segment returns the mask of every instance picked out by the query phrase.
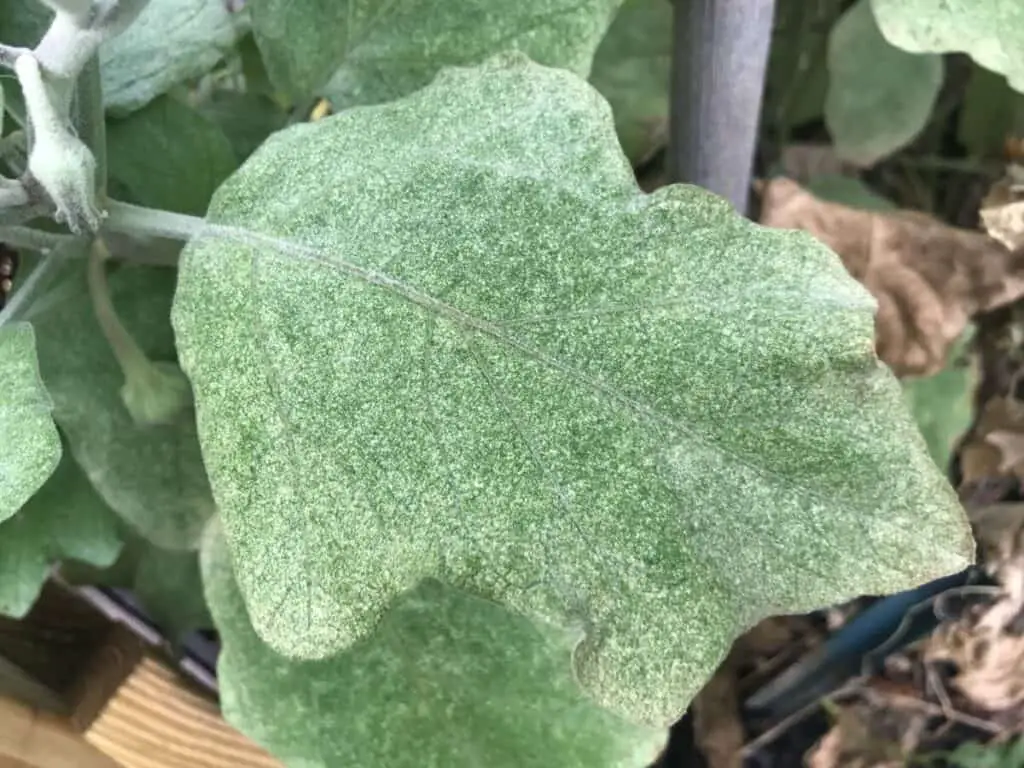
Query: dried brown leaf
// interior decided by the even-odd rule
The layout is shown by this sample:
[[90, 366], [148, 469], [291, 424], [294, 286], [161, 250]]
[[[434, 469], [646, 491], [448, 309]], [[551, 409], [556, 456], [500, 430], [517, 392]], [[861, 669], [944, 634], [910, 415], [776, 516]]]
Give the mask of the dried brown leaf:
[[805, 230], [837, 253], [850, 274], [868, 288], [880, 304], [876, 318], [876, 347], [880, 358], [899, 375], [933, 375], [943, 367], [950, 346], [960, 337], [970, 316], [1002, 306], [1024, 295], [1024, 251], [1012, 251], [986, 234], [951, 227], [925, 214], [908, 211], [890, 213], [857, 209], [821, 200], [790, 179], [780, 178], [762, 184], [762, 224], [773, 227]]
[[1013, 476], [1024, 478], [1024, 404], [1010, 397], [994, 397], [985, 404], [971, 432], [960, 449], [960, 466], [963, 486], [978, 484], [1000, 476]]
[[988, 208], [982, 208], [980, 213], [982, 222], [989, 235], [999, 241], [1008, 248], [1015, 249], [1024, 246], [1024, 201], [1019, 201]]
[[838, 709], [834, 725], [805, 757], [806, 768], [903, 768], [906, 764], [906, 757], [913, 744], [904, 744], [906, 735], [913, 729], [910, 721], [914, 716], [901, 709], [872, 707], [862, 701]]
[[986, 435], [986, 440], [997, 447], [1002, 453], [1001, 462], [999, 468], [1000, 472], [1012, 472], [1019, 476], [1024, 468], [1024, 434], [1014, 431], [993, 431]]
[[831, 174], [839, 175], [844, 171], [844, 164], [839, 158], [832, 144], [795, 143], [788, 145], [782, 149], [779, 161], [784, 173], [789, 177], [804, 182], [816, 176]]
[[925, 648], [925, 659], [950, 661], [958, 668], [951, 684], [977, 708], [994, 713], [1024, 705], [1024, 640], [1020, 628], [1024, 607], [1024, 503], [1004, 503], [969, 510], [975, 537], [979, 545], [981, 562], [1000, 584], [1003, 592], [996, 600], [970, 612], [959, 621], [946, 625], [933, 635]]
[[1024, 246], [1024, 167], [1012, 164], [1003, 179], [995, 183], [981, 204], [980, 217], [983, 225], [988, 234], [1010, 249], [1016, 249]]

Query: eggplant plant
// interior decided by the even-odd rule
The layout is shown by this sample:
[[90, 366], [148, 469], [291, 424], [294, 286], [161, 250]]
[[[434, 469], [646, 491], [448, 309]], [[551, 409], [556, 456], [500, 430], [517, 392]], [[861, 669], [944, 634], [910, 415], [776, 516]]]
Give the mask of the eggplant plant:
[[[0, 611], [18, 617], [31, 607], [52, 564], [76, 560], [101, 572], [129, 556], [138, 582], [158, 583], [168, 556], [197, 575], [161, 587], [209, 611], [223, 646], [217, 675], [226, 719], [291, 766], [646, 766], [737, 636], [766, 615], [807, 611], [862, 594], [892, 593], [965, 568], [975, 550], [962, 508], [919, 433], [895, 376], [874, 354], [874, 300], [828, 248], [801, 232], [766, 229], [742, 217], [773, 9], [760, 1], [759, 39], [702, 38], [695, 26], [744, 3], [677, 0], [675, 29], [693, 50], [672, 58], [672, 7], [665, 0], [371, 1], [7, 0], [0, 11], [4, 130], [0, 145], [0, 241], [20, 257], [0, 318]], [[1020, 85], [1023, 60], [985, 48], [988, 33], [1017, 34], [1017, 4], [992, 2], [962, 18], [937, 0], [860, 2], [889, 42], [921, 54], [961, 46]], [[641, 192], [632, 167], [660, 141], [668, 141], [675, 183]], [[730, 61], [756, 81], [728, 97]], [[731, 108], [741, 129], [728, 152]]]

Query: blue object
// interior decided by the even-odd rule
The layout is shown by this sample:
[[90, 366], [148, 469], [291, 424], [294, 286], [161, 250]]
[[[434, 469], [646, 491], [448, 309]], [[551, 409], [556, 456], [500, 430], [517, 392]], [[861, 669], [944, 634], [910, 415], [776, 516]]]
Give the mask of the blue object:
[[775, 718], [785, 717], [832, 692], [846, 681], [891, 653], [927, 635], [939, 625], [941, 620], [934, 611], [934, 601], [949, 591], [985, 579], [983, 573], [974, 566], [959, 573], [931, 581], [914, 589], [880, 598], [842, 627], [821, 646], [768, 682], [745, 701], [744, 708], [752, 714]]

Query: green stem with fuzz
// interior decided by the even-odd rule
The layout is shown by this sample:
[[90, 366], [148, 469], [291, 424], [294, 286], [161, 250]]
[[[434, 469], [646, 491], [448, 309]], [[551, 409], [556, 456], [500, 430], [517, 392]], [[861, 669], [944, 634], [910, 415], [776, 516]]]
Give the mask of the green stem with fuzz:
[[125, 381], [120, 391], [122, 402], [136, 424], [142, 428], [173, 424], [192, 406], [192, 394], [190, 384], [178, 365], [172, 362], [150, 360], [121, 322], [111, 301], [104, 262], [111, 256], [102, 239], [97, 238], [93, 244], [88, 263], [88, 284], [96, 318], [123, 372]]
[[106, 274], [106, 262], [110, 255], [108, 250], [101, 238], [96, 238], [90, 250], [87, 277], [96, 319], [127, 379], [130, 371], [149, 366], [151, 362], [122, 323], [111, 300]]

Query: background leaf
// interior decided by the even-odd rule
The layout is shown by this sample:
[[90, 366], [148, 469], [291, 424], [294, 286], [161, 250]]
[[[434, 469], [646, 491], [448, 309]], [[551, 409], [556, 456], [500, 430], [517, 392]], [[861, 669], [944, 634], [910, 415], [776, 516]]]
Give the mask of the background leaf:
[[554, 628], [538, 626], [493, 604], [428, 580], [397, 596], [373, 635], [347, 652], [329, 660], [314, 662], [292, 661], [273, 652], [253, 631], [235, 581], [223, 536], [214, 528], [203, 545], [203, 570], [207, 594], [223, 644], [218, 666], [222, 706], [227, 720], [292, 766], [419, 766], [547, 768], [591, 768], [650, 765], [667, 737], [665, 731], [632, 727], [586, 700], [569, 670], [573, 637]]
[[775, 20], [767, 70], [764, 100], [765, 122], [775, 126], [785, 140], [791, 128], [822, 117], [828, 86], [828, 71], [825, 65], [828, 35], [835, 20], [840, 14], [842, 0], [821, 0], [810, 4], [802, 0], [776, 0]]
[[873, 355], [873, 301], [830, 251], [804, 234], [764, 229], [742, 218], [723, 200], [694, 187], [674, 186], [643, 196], [620, 149], [607, 104], [589, 85], [570, 73], [504, 55], [479, 68], [446, 70], [431, 86], [393, 104], [357, 109], [277, 133], [214, 195], [207, 230], [184, 250], [173, 316], [181, 362], [195, 386], [203, 447], [243, 592], [256, 630], [284, 654], [321, 658], [365, 638], [393, 597], [430, 576], [523, 613], [588, 632], [574, 657], [579, 678], [604, 706], [659, 724], [675, 719], [740, 631], [766, 614], [798, 612], [860, 594], [892, 591], [963, 568], [974, 551], [963, 512], [924, 448], [893, 376]]
[[[103, 499], [140, 534], [164, 547], [178, 549], [196, 548], [204, 523], [214, 510], [192, 417], [172, 426], [140, 427], [133, 422], [118, 393], [125, 379], [97, 324], [86, 285], [84, 260], [67, 263], [65, 277], [28, 315], [37, 327], [41, 372], [54, 401], [54, 417], [66, 435], [72, 452]], [[154, 360], [174, 360], [174, 342], [168, 319], [176, 272], [172, 269], [148, 267], [123, 267], [110, 276], [111, 295], [122, 321], [145, 352]]]
[[1004, 77], [979, 66], [974, 66], [965, 93], [958, 120], [958, 137], [972, 155], [976, 157], [1002, 157], [1006, 137], [1024, 134], [1024, 95], [1011, 89]]
[[524, 0], [496, 5], [488, 0], [452, 0], [440, 4], [423, 0], [399, 0], [387, 3], [365, 0], [311, 0], [299, 4], [290, 0], [250, 0], [253, 30], [273, 83], [297, 103], [317, 95], [327, 96], [336, 109], [391, 100], [426, 85], [442, 66], [477, 63], [499, 51], [519, 49], [540, 63], [568, 68], [582, 75], [588, 74], [594, 53], [621, 0]]
[[590, 77], [591, 82], [609, 102], [612, 108], [621, 144], [628, 158], [635, 164], [644, 161], [665, 139], [668, 120], [672, 17], [672, 4], [666, 0], [626, 0], [596, 52]]
[[12, 518], [0, 524], [0, 614], [20, 618], [28, 612], [38, 596], [52, 564], [66, 558], [71, 558], [100, 567], [112, 565], [121, 549], [118, 518], [99, 497], [69, 453], [65, 453], [55, 472], [32, 499]]
[[1019, 91], [1024, 91], [1024, 6], [1017, 0], [985, 0], [979, 3], [968, 0], [871, 0], [881, 31], [892, 44], [911, 52], [965, 52], [984, 67], [1007, 76], [1011, 86]]
[[229, 53], [237, 40], [247, 31], [248, 25], [244, 15], [228, 12], [225, 3], [217, 0], [151, 0], [138, 19], [124, 32], [104, 44], [101, 49], [102, 75], [105, 105], [112, 114], [123, 115], [141, 108], [179, 83], [206, 73]]
[[[45, 32], [53, 14], [48, 8], [35, 0], [4, 0], [0, 13], [0, 41], [8, 45], [34, 48]], [[0, 85], [4, 90], [7, 109], [21, 120], [24, 120], [24, 108], [19, 85], [15, 76], [0, 77]]]
[[125, 545], [116, 561], [105, 563], [103, 568], [91, 567], [75, 563], [66, 564], [61, 570], [62, 576], [71, 583], [97, 585], [128, 590], [162, 631], [164, 636], [178, 642], [192, 630], [213, 628], [213, 622], [206, 605], [197, 551], [168, 550], [154, 545], [131, 531], [123, 531]]
[[33, 327], [26, 323], [12, 323], [0, 329], [0, 434], [3, 438], [0, 442], [0, 522], [9, 519], [39, 489], [56, 468], [61, 456], [61, 444], [52, 414], [53, 404], [40, 377]]
[[880, 33], [868, 0], [859, 0], [847, 10], [832, 29], [828, 50], [829, 85], [825, 108], [826, 123], [841, 158], [867, 167], [912, 141], [927, 124], [943, 80], [943, 63], [940, 56], [908, 53], [893, 46]]
[[108, 119], [107, 127], [110, 186], [112, 196], [127, 202], [184, 213], [203, 215], [214, 191], [237, 167], [238, 161], [230, 141], [218, 125], [178, 99], [163, 95], [125, 119]]
[[248, 158], [270, 134], [284, 127], [287, 121], [287, 115], [271, 98], [259, 93], [218, 90], [198, 107], [199, 111], [210, 120], [217, 124], [230, 141], [237, 161], [241, 162]]
[[810, 177], [805, 188], [821, 199], [867, 210], [882, 211], [892, 211], [896, 209], [896, 204], [874, 191], [858, 178], [835, 174], [821, 174]]
[[946, 472], [956, 441], [965, 434], [972, 421], [973, 397], [978, 373], [962, 359], [971, 331], [950, 351], [949, 361], [943, 370], [931, 376], [904, 379], [901, 383], [910, 409], [928, 446], [929, 452], [939, 468]]

